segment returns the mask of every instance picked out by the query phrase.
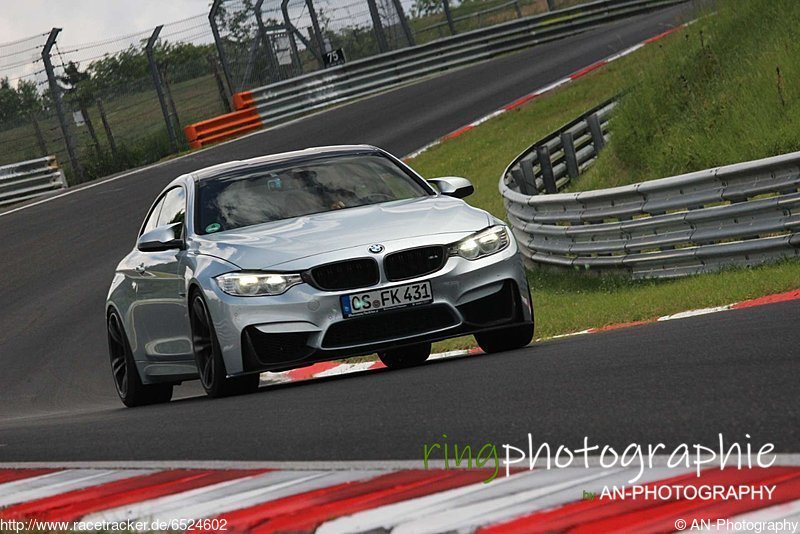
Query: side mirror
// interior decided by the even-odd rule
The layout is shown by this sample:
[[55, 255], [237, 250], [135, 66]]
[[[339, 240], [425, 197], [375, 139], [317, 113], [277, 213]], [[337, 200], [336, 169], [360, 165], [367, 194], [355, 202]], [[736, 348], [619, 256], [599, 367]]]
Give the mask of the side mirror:
[[444, 195], [451, 196], [457, 198], [464, 198], [470, 195], [474, 192], [474, 187], [468, 179], [461, 177], [441, 177], [428, 180], [431, 183]]
[[150, 252], [163, 251], [182, 248], [184, 244], [182, 237], [182, 231], [183, 223], [180, 222], [169, 225], [158, 227], [141, 235], [137, 241], [137, 249], [143, 252]]

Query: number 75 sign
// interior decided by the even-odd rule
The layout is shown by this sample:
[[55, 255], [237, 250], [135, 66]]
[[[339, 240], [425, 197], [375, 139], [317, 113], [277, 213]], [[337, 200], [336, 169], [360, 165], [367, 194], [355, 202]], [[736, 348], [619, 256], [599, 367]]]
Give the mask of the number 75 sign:
[[323, 62], [325, 67], [329, 67], [333, 66], [342, 65], [346, 62], [346, 58], [343, 48], [339, 48], [334, 50], [327, 52], [323, 54]]

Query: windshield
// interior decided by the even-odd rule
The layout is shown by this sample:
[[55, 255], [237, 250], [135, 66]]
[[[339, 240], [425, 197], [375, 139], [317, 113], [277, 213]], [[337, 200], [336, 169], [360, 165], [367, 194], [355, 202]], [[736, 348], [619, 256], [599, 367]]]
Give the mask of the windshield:
[[321, 212], [426, 196], [432, 194], [392, 161], [382, 155], [353, 155], [330, 157], [249, 169], [200, 181], [199, 185], [196, 233], [206, 234]]

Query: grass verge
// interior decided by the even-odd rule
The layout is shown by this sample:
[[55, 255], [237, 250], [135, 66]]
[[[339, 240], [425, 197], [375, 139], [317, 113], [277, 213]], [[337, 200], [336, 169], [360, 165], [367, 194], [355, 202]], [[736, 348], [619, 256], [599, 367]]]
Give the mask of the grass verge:
[[[731, 5], [742, 12], [706, 18], [690, 28], [644, 48], [558, 90], [489, 121], [408, 161], [424, 176], [459, 175], [470, 177], [477, 189], [469, 202], [505, 219], [505, 213], [496, 184], [506, 164], [530, 144], [574, 118], [578, 114], [625, 90], [633, 100], [644, 76], [649, 84], [647, 98], [653, 100], [648, 112], [659, 115], [657, 101], [676, 99], [672, 82], [682, 74], [674, 63], [685, 55], [700, 54], [699, 63], [707, 60], [711, 40], [715, 46], [741, 48], [733, 42], [716, 36], [716, 25], [736, 28], [742, 39], [763, 41], [765, 32], [756, 30], [770, 23], [758, 17], [769, 18], [784, 9], [796, 23], [800, 18], [800, 7], [787, 0], [755, 1], [752, 8], [737, 0]], [[800, 130], [787, 131], [800, 118], [791, 111], [787, 117], [776, 117], [773, 102], [757, 106], [751, 102], [740, 105], [731, 101], [745, 79], [757, 79], [765, 68], [753, 61], [760, 56], [774, 72], [776, 58], [757, 47], [754, 52], [742, 52], [739, 73], [722, 80], [709, 80], [710, 88], [703, 88], [701, 78], [692, 81], [695, 92], [706, 95], [709, 108], [704, 107], [702, 97], [686, 96], [692, 105], [679, 112], [669, 108], [664, 116], [650, 122], [650, 115], [630, 112], [637, 128], [666, 132], [639, 141], [639, 166], [620, 163], [622, 119], [613, 123], [615, 139], [593, 172], [578, 181], [580, 189], [610, 186], [779, 153], [800, 148]], [[529, 278], [536, 309], [536, 337], [547, 337], [613, 324], [644, 320], [691, 309], [717, 306], [800, 287], [800, 261], [787, 262], [672, 280], [634, 281], [609, 277], [590, 277], [578, 272], [530, 272]], [[712, 127], [697, 128], [689, 138], [682, 121], [695, 125], [710, 120], [721, 104], [710, 95], [724, 86], [728, 93], [727, 119], [740, 125], [753, 124], [752, 132], [731, 125], [722, 138], [716, 138]], [[679, 141], [686, 151], [699, 144], [706, 154], [701, 158], [664, 159], [644, 172], [650, 153], [671, 154]], [[748, 90], [747, 98], [777, 99], [777, 88], [763, 82]], [[473, 338], [466, 337], [435, 344], [435, 352], [475, 346]], [[768, 36], [765, 41], [776, 44], [781, 34], [786, 42], [797, 30], [786, 28], [793, 23], [780, 23], [785, 33]], [[783, 88], [786, 106], [795, 106], [796, 89]], [[740, 25], [739, 17], [757, 18], [752, 28]], [[784, 43], [788, 52], [799, 46], [797, 39]], [[794, 68], [784, 67], [786, 79], [795, 79]], [[776, 133], [767, 132], [770, 121], [776, 125]], [[764, 136], [758, 143], [749, 138], [752, 134]], [[736, 150], [746, 143], [749, 148]], [[759, 16], [759, 6], [766, 12]], [[686, 45], [693, 38], [697, 43]]]
[[575, 187], [584, 190], [627, 184], [800, 150], [800, 29], [800, 2], [793, 0], [726, 0], [714, 15], [705, 17], [662, 46], [651, 47], [650, 60], [629, 73], [631, 89], [612, 118], [611, 129], [614, 140], [590, 170], [576, 182]]

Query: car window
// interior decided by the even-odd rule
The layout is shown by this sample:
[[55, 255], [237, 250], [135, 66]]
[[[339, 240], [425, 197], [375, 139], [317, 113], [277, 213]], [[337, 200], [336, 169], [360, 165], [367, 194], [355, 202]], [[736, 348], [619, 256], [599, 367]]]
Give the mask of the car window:
[[161, 212], [164, 201], [165, 196], [162, 196], [157, 202], [154, 206], [149, 214], [141, 232], [140, 235], [144, 233], [148, 232], [154, 229], [158, 226], [158, 222], [159, 216]]
[[158, 227], [183, 222], [185, 218], [186, 206], [184, 189], [181, 187], [177, 187], [168, 191], [165, 196], [163, 205], [158, 220]]
[[201, 180], [198, 187], [198, 213], [196, 230], [197, 234], [205, 234], [322, 212], [427, 196], [431, 194], [419, 181], [391, 160], [379, 154], [351, 155], [326, 157], [241, 169], [216, 177]]

